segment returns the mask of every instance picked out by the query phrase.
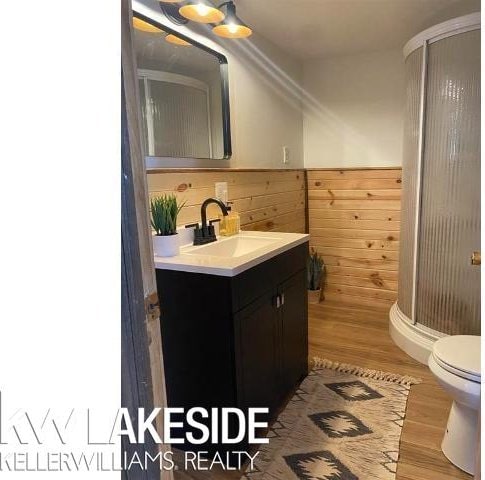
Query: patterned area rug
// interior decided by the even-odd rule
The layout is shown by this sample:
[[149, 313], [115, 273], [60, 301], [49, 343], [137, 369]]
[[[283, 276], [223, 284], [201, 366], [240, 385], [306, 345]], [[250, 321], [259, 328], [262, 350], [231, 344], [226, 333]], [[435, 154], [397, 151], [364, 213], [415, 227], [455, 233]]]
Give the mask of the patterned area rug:
[[268, 435], [270, 442], [261, 449], [252, 472], [246, 472], [243, 478], [253, 480], [358, 480], [394, 480], [396, 472], [400, 438], [410, 386], [421, 380], [319, 359], [315, 359], [313, 369], [273, 425]]

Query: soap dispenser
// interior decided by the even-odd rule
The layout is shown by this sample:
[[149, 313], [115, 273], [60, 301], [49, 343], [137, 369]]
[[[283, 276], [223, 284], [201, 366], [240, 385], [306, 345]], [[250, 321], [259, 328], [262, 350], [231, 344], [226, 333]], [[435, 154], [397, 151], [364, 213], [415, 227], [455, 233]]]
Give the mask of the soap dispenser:
[[240, 217], [238, 213], [233, 211], [231, 206], [234, 202], [227, 202], [228, 216], [220, 215], [219, 218], [220, 218], [219, 233], [222, 236], [230, 236], [238, 234], [240, 230]]

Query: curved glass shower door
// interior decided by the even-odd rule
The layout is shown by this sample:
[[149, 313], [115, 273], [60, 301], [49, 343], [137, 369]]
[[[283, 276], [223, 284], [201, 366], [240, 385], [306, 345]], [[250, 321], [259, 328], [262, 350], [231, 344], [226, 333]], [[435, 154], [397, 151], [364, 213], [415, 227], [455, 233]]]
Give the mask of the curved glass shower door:
[[421, 211], [419, 223], [419, 241], [417, 271], [417, 290], [416, 321], [421, 325], [446, 334], [480, 334], [480, 267], [471, 264], [471, 257], [474, 251], [480, 251], [480, 30], [475, 30], [445, 38], [430, 44], [428, 48], [427, 79], [425, 110], [424, 150], [422, 168]]

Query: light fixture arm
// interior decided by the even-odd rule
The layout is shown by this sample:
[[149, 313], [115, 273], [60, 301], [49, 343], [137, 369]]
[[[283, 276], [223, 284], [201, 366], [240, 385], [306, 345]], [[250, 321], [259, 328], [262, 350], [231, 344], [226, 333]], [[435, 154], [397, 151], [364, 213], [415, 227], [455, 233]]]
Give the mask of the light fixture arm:
[[225, 7], [226, 9], [226, 22], [228, 18], [236, 19], [237, 18], [236, 13], [236, 6], [233, 0], [229, 0], [224, 2], [217, 7], [220, 10]]
[[177, 25], [183, 25], [187, 24], [189, 20], [180, 15], [179, 12], [178, 6], [174, 5], [175, 4], [159, 2], [159, 6], [163, 14], [172, 22]]
[[230, 4], [232, 4], [232, 6], [235, 6], [233, 0], [229, 0], [229, 1], [224, 2], [217, 7], [219, 9]]

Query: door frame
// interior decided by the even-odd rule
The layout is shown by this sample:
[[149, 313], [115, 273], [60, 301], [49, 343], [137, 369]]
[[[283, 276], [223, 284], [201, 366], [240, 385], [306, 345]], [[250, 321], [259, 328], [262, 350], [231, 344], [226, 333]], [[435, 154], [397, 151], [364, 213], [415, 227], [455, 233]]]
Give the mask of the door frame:
[[[121, 64], [122, 80], [121, 84], [122, 102], [121, 135], [122, 143], [121, 154], [122, 166], [122, 314], [122, 402], [133, 408], [145, 408], [149, 411], [155, 407], [166, 408], [166, 395], [160, 327], [160, 312], [157, 293], [148, 204], [148, 193], [145, 162], [143, 158], [139, 112], [139, 96], [136, 64], [133, 43], [131, 0], [121, 0]], [[122, 475], [128, 480], [151, 479], [155, 478], [152, 472], [128, 471]], [[142, 446], [145, 450], [158, 449], [163, 453], [170, 451], [170, 444], [155, 445], [150, 443]], [[160, 437], [163, 438], [163, 415], [158, 415], [155, 426]], [[156, 476], [161, 480], [173, 480], [173, 472], [161, 470]]]

